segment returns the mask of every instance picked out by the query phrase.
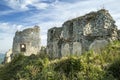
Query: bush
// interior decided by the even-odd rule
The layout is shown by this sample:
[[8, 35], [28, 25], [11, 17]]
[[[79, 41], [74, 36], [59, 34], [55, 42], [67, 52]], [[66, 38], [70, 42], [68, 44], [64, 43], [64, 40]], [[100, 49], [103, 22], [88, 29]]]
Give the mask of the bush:
[[54, 70], [58, 72], [62, 72], [66, 74], [66, 75], [70, 75], [69, 74], [74, 72], [74, 73], [78, 72], [82, 70], [82, 66], [80, 60], [79, 59], [71, 58], [73, 57], [69, 58], [63, 61], [58, 62], [55, 66]]
[[120, 80], [120, 59], [115, 60], [113, 63], [112, 63], [108, 69], [110, 75], [111, 73], [116, 79]]
[[12, 61], [8, 64], [5, 64], [5, 66], [1, 68], [0, 73], [0, 79], [5, 80], [9, 80], [7, 79], [12, 80], [21, 80], [19, 79], [26, 80], [33, 80], [37, 74], [41, 72], [44, 66], [43, 65], [43, 60], [41, 60], [41, 59], [36, 57], [33, 55], [32, 55], [28, 57], [26, 57], [20, 54], [21, 55], [16, 55]]
[[117, 42], [114, 42], [109, 45], [101, 51], [101, 54], [96, 54], [92, 51], [89, 51], [85, 53], [80, 56], [76, 56], [64, 57], [60, 59], [50, 59], [44, 52], [40, 54], [36, 55], [32, 55], [27, 57], [23, 55], [16, 55], [12, 61], [10, 63], [0, 66], [0, 80], [38, 80], [116, 80], [116, 79], [120, 80], [120, 75], [119, 77], [120, 71], [120, 42], [116, 41]]

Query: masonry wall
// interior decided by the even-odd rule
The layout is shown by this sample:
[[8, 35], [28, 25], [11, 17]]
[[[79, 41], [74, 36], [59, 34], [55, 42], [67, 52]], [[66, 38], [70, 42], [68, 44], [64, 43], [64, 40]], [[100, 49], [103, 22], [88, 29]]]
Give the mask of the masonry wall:
[[[39, 36], [40, 30], [38, 26], [33, 27], [35, 28], [29, 28], [22, 31], [18, 31], [15, 33], [15, 37], [14, 37], [12, 50], [13, 54], [17, 54], [20, 53], [25, 54], [23, 55], [28, 56], [32, 54], [37, 54], [40, 50], [40, 34]], [[22, 52], [22, 48], [23, 46], [23, 50]]]
[[[71, 20], [66, 21], [62, 26], [61, 29], [61, 31], [57, 31], [58, 30], [58, 28], [53, 28], [49, 30], [48, 33], [48, 37], [47, 46], [52, 46], [47, 48], [48, 50], [48, 54], [52, 53], [54, 58], [55, 57], [54, 54], [58, 55], [56, 56], [58, 57], [64, 56], [75, 55], [79, 55], [84, 52], [89, 50], [92, 49], [94, 50], [99, 48], [99, 49], [103, 47], [109, 43], [111, 41], [117, 40], [118, 38], [117, 29], [117, 25], [116, 27], [115, 22], [107, 10], [103, 9], [100, 10], [96, 12], [91, 12], [83, 16], [75, 18]], [[50, 31], [52, 30], [56, 31], [54, 34], [50, 34]], [[56, 36], [55, 38], [55, 33], [56, 35], [57, 34], [59, 33], [59, 38], [58, 40]], [[54, 41], [49, 40], [49, 37], [51, 37], [51, 35], [54, 40]], [[103, 46], [101, 46], [101, 43], [104, 43]], [[53, 44], [55, 48], [52, 48], [53, 46]], [[60, 52], [56, 51], [59, 50], [60, 50]], [[58, 46], [58, 42], [60, 43]], [[95, 47], [98, 46], [100, 47]], [[59, 45], [59, 49], [58, 47]]]
[[56, 59], [58, 56], [62, 56], [60, 55], [61, 53], [61, 42], [60, 44], [61, 39], [61, 35], [62, 27], [59, 28], [55, 27], [50, 29], [49, 30], [47, 34], [48, 35], [47, 38], [47, 53], [49, 53], [49, 56], [52, 57], [54, 56]]

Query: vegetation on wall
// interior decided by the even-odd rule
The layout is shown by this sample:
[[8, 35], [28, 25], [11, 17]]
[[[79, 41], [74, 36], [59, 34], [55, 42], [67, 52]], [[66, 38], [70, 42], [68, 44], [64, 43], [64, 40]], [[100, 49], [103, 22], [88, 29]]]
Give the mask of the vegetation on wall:
[[17, 56], [8, 64], [6, 64], [2, 67], [0, 67], [0, 80], [120, 80], [120, 75], [119, 77], [120, 71], [120, 42], [118, 41], [114, 41], [116, 42], [111, 43], [101, 51], [102, 52], [98, 54], [91, 51], [85, 53], [80, 56], [74, 56], [64, 57], [60, 59], [57, 59], [51, 60], [46, 56], [42, 54], [44, 56], [39, 55], [35, 56], [36, 55], [32, 55], [28, 57], [21, 55]]

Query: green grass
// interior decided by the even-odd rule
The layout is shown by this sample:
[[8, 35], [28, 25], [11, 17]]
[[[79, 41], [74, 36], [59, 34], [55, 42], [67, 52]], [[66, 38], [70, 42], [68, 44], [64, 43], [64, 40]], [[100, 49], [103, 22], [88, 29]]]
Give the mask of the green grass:
[[36, 55], [38, 56], [32, 55], [28, 57], [21, 55], [17, 56], [13, 59], [11, 63], [7, 64], [4, 65], [0, 67], [0, 80], [120, 80], [120, 75], [119, 77], [120, 71], [120, 42], [118, 41], [114, 41], [116, 42], [111, 43], [103, 49], [101, 53], [97, 54], [92, 51], [87, 52], [83, 54], [80, 56], [74, 56], [64, 57], [60, 59], [57, 59], [51, 60], [44, 55]]

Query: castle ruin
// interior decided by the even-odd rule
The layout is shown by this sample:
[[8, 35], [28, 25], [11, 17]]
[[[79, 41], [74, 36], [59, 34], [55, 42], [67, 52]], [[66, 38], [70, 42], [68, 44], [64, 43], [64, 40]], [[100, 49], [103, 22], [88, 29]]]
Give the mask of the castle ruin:
[[26, 56], [30, 56], [31, 54], [35, 54], [35, 55], [39, 53], [37, 52], [39, 52], [41, 47], [40, 46], [40, 28], [37, 26], [36, 26], [32, 28], [25, 29], [22, 31], [16, 31], [15, 36], [13, 40], [13, 44], [12, 49], [9, 50], [6, 54], [5, 59], [5, 63], [10, 62], [13, 56], [17, 54], [22, 54]]
[[[95, 12], [91, 12], [83, 16], [75, 18], [71, 20], [69, 20], [63, 23], [62, 27], [55, 27], [48, 30], [47, 37], [47, 45], [46, 50], [47, 48], [47, 54], [52, 58], [59, 58], [65, 56], [75, 55], [78, 56], [85, 52], [89, 50], [92, 50], [96, 52], [97, 53], [101, 51], [101, 49], [109, 43], [115, 40], [120, 40], [120, 30], [118, 30], [116, 24], [115, 26], [115, 22], [112, 17], [107, 10], [103, 9], [100, 10]], [[21, 53], [24, 54], [25, 56], [29, 56], [32, 54], [37, 54], [40, 50], [40, 39], [39, 34], [40, 30], [38, 26], [33, 27], [35, 28], [29, 28], [22, 31], [17, 31], [15, 34], [14, 40], [13, 41], [13, 45], [12, 49], [7, 52], [5, 60], [7, 63], [7, 61], [10, 62], [12, 57], [10, 56], [15, 56], [13, 55]]]
[[40, 31], [40, 30], [38, 26], [33, 27], [35, 28], [29, 28], [22, 31], [18, 31], [15, 33], [15, 37], [14, 37], [12, 50], [13, 54], [23, 53], [25, 56], [30, 56], [32, 54], [37, 54], [40, 50], [40, 36], [39, 38], [40, 34], [39, 35]]
[[75, 18], [71, 20], [66, 21], [62, 26], [62, 27], [57, 28], [57, 27], [52, 28], [48, 30], [47, 39], [47, 52], [50, 56], [54, 58], [58, 58], [63, 56], [76, 55], [78, 56], [86, 51], [91, 50], [91, 49], [95, 51], [95, 52], [99, 52], [101, 48], [102, 48], [110, 42], [118, 39], [117, 29], [117, 25], [116, 27], [115, 22], [107, 10], [103, 9], [100, 10], [96, 12], [92, 12], [80, 17]]

